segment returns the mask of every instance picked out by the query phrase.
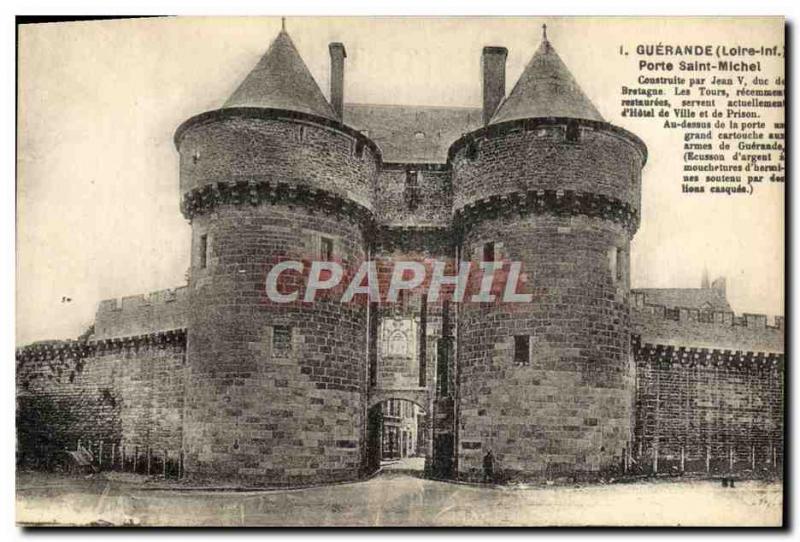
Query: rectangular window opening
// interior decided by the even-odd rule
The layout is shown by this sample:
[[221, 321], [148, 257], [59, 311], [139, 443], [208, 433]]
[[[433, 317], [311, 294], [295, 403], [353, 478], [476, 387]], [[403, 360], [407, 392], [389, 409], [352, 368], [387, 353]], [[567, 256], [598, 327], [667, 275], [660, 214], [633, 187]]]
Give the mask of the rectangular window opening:
[[419, 202], [419, 193], [418, 186], [419, 172], [415, 170], [406, 170], [405, 191], [405, 198], [407, 206], [412, 211], [417, 209]]
[[199, 266], [202, 270], [207, 267], [208, 260], [207, 256], [208, 248], [208, 238], [207, 234], [200, 235], [198, 251], [199, 255]]
[[624, 250], [618, 247], [616, 250], [616, 280], [621, 282], [624, 277], [624, 271], [625, 255]]
[[609, 264], [609, 268], [612, 281], [616, 282], [618, 279], [618, 270], [619, 264], [618, 259], [619, 253], [618, 255], [619, 249], [616, 247], [611, 247], [608, 252]]
[[334, 256], [334, 240], [331, 238], [322, 236], [320, 239], [320, 259], [323, 261], [332, 261]]
[[472, 161], [478, 158], [479, 151], [477, 143], [473, 139], [467, 142], [465, 154], [468, 160]]
[[483, 245], [482, 261], [487, 262], [495, 262], [495, 242], [488, 242]]
[[292, 330], [290, 326], [277, 325], [273, 326], [272, 341], [272, 346], [273, 354], [277, 355], [286, 354], [291, 351], [292, 335]]
[[441, 398], [449, 396], [449, 365], [452, 348], [452, 341], [450, 337], [443, 337], [438, 339], [437, 344], [437, 395]]
[[516, 335], [514, 338], [514, 361], [516, 365], [525, 366], [530, 365], [530, 337], [527, 335]]
[[580, 128], [577, 122], [568, 122], [566, 130], [566, 140], [569, 142], [578, 142], [580, 135]]

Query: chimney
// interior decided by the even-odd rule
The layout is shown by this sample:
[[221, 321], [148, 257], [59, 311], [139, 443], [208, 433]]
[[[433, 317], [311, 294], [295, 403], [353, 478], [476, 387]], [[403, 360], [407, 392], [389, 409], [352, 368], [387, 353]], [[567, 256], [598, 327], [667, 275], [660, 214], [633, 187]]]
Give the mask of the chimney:
[[505, 95], [505, 82], [506, 60], [508, 51], [505, 47], [491, 46], [483, 47], [482, 60], [482, 81], [483, 103], [483, 124], [487, 125]]
[[345, 48], [343, 44], [338, 42], [329, 43], [329, 49], [331, 61], [330, 84], [330, 96], [331, 104], [339, 120], [343, 120], [344, 86], [344, 59], [347, 57]]
[[701, 288], [704, 289], [710, 289], [708, 270], [706, 267], [704, 267], [701, 282]]

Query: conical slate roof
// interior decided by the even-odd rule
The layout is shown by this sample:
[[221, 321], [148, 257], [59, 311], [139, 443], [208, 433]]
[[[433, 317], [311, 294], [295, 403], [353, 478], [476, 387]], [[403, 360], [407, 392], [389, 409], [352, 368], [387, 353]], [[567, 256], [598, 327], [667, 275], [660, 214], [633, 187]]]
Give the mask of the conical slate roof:
[[240, 107], [256, 107], [280, 109], [302, 112], [336, 120], [336, 114], [324, 96], [300, 55], [288, 34], [283, 29], [274, 40], [265, 54], [223, 106], [223, 108]]
[[545, 35], [540, 46], [533, 56], [509, 95], [501, 104], [490, 121], [490, 124], [525, 118], [562, 117], [604, 121], [603, 117], [580, 88], [572, 75], [552, 46]]

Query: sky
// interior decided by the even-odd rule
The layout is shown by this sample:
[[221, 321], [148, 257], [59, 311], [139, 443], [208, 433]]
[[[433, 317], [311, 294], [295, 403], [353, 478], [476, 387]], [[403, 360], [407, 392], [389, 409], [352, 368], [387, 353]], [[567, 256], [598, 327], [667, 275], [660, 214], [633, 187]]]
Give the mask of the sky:
[[[179, 211], [178, 156], [171, 139], [178, 125], [193, 115], [220, 107], [263, 54], [281, 27], [280, 18], [195, 18], [191, 17], [27, 25], [20, 28], [18, 55], [17, 257], [17, 344], [38, 340], [75, 338], [92, 324], [98, 301], [183, 285], [189, 262], [190, 227]], [[666, 131], [652, 121], [620, 117], [620, 86], [634, 84], [639, 72], [634, 60], [617, 54], [620, 44], [632, 49], [638, 43], [774, 44], [784, 41], [781, 20], [750, 19], [747, 23], [721, 18], [699, 20], [552, 18], [287, 18], [287, 29], [326, 97], [329, 89], [329, 42], [340, 41], [346, 45], [345, 102], [480, 107], [480, 56], [483, 45], [507, 46], [507, 93], [541, 41], [541, 24], [547, 23], [549, 39], [588, 96], [608, 121], [636, 133], [649, 147], [649, 160], [643, 172], [642, 221], [631, 248], [632, 287], [699, 287], [704, 267], [712, 278], [726, 276], [728, 295], [735, 312], [784, 314], [784, 240], [783, 187], [765, 187], [751, 197], [687, 196], [680, 193], [682, 142], [679, 133]], [[780, 75], [784, 68], [775, 61], [767, 68]]]

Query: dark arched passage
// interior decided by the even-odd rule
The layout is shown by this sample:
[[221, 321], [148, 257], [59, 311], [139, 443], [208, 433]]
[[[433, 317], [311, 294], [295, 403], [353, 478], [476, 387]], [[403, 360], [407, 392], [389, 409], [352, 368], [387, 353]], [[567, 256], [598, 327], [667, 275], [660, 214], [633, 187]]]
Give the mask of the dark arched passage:
[[386, 462], [403, 461], [409, 469], [422, 471], [430, 456], [430, 449], [432, 422], [427, 401], [413, 400], [408, 395], [397, 397], [381, 397], [371, 400], [368, 412], [367, 443], [367, 470], [372, 473], [380, 467], [382, 461]]

